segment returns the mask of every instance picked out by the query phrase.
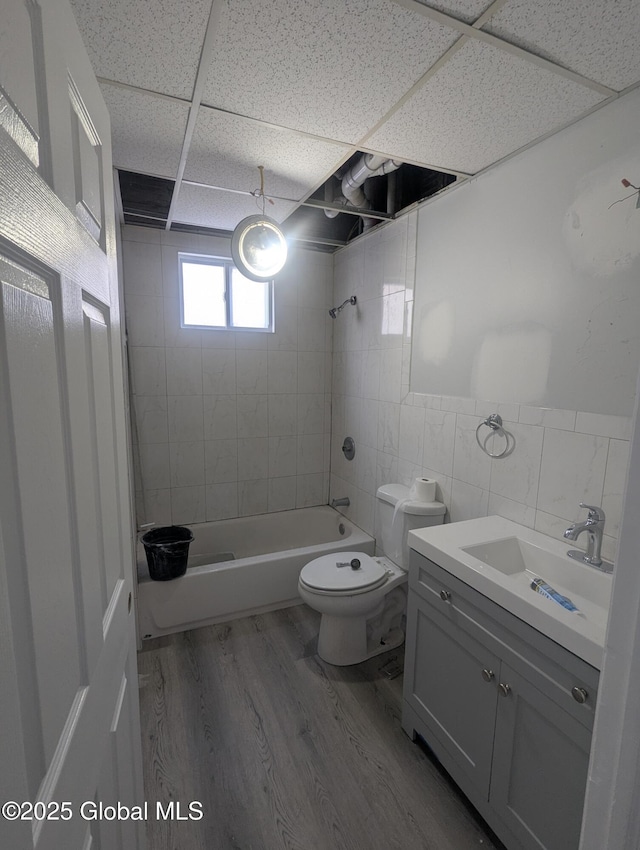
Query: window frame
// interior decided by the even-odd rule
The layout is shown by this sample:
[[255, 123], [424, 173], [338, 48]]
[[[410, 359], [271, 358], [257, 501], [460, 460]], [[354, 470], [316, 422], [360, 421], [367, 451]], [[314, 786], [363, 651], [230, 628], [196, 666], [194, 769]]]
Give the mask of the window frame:
[[[231, 324], [232, 296], [232, 270], [242, 274], [230, 257], [182, 252], [178, 252], [178, 272], [179, 294], [180, 324], [181, 329], [206, 330], [245, 333], [274, 333], [274, 290], [273, 279], [264, 281], [268, 288], [267, 293], [268, 323], [267, 327], [257, 327], [235, 326]], [[222, 267], [224, 272], [225, 325], [204, 325], [186, 324], [184, 316], [184, 300], [183, 267], [184, 262], [209, 266]]]

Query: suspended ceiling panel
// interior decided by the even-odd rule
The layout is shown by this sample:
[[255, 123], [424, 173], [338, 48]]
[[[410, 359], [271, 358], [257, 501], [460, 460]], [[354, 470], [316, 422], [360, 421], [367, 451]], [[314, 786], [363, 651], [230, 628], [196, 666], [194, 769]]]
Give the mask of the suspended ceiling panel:
[[435, 163], [442, 168], [474, 173], [537, 138], [567, 123], [603, 99], [603, 95], [484, 43], [469, 41], [452, 58], [367, 141], [367, 147], [419, 163]]
[[123, 0], [108, 0], [107, 4], [95, 0], [70, 0], [96, 75], [112, 80], [188, 99], [192, 96], [212, 0]]
[[267, 194], [296, 200], [300, 200], [331, 175], [348, 155], [351, 148], [208, 108], [200, 108], [185, 170], [185, 178], [219, 187], [248, 191], [259, 187], [258, 165], [265, 165], [265, 190]]
[[101, 90], [111, 117], [114, 167], [158, 176], [176, 178], [189, 110], [188, 105], [180, 102], [145, 94], [134, 90], [101, 84]]
[[492, 0], [448, 0], [432, 2], [432, 0], [417, 0], [422, 4], [448, 14], [458, 19], [468, 23], [472, 23], [478, 19], [486, 10], [492, 4]]
[[485, 29], [520, 46], [618, 91], [636, 82], [640, 77], [640, 0], [612, 0], [595, 4], [584, 0], [536, 0], [535, 4], [527, 0], [509, 0], [505, 7], [492, 18]]
[[[187, 178], [211, 188], [184, 186], [176, 209], [185, 222], [231, 230], [253, 199], [216, 190], [227, 187], [245, 192], [259, 187], [258, 165], [265, 165], [267, 194], [301, 200], [358, 150], [377, 151], [389, 157], [443, 171], [474, 173], [574, 120], [604, 100], [607, 93], [594, 93], [595, 82], [619, 90], [640, 81], [640, 0], [336, 0], [302, 1], [264, 0], [71, 0], [96, 72], [106, 84], [112, 79], [122, 86], [102, 86], [111, 115], [116, 166], [130, 171], [176, 179], [185, 165]], [[210, 42], [204, 42], [212, 6], [215, 25]], [[483, 40], [489, 32], [503, 40], [503, 48]], [[193, 95], [195, 127], [186, 124]], [[425, 7], [451, 18], [436, 22]], [[573, 80], [565, 67], [594, 81]], [[281, 203], [278, 213], [282, 218], [295, 206]], [[486, 19], [482, 30], [465, 26]]]
[[[253, 196], [182, 183], [174, 211], [173, 221], [176, 222], [223, 230], [232, 230], [239, 221], [247, 216], [256, 214], [262, 211], [261, 206]], [[267, 204], [265, 213], [281, 223], [295, 208], [295, 203], [276, 200], [273, 205]]]
[[272, 0], [268, 3], [256, 3], [251, 0], [235, 0], [223, 7], [203, 96], [203, 103], [292, 128], [354, 144], [367, 132], [446, 50], [458, 37], [457, 32], [430, 21], [418, 12], [408, 11], [390, 0], [324, 0], [317, 2], [294, 3], [289, 0]]

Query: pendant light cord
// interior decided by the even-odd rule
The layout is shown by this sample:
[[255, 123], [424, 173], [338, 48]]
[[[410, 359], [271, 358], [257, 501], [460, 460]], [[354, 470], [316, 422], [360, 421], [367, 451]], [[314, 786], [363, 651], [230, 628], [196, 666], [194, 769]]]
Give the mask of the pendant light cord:
[[262, 211], [262, 215], [266, 217], [266, 202], [273, 204], [273, 200], [267, 197], [264, 190], [264, 166], [262, 165], [257, 166], [260, 173], [260, 188], [249, 193], [257, 200], [261, 198]]
[[258, 168], [260, 173], [260, 188], [259, 192], [262, 199], [262, 210], [263, 216], [265, 213], [265, 205], [264, 182], [264, 166], [259, 164]]

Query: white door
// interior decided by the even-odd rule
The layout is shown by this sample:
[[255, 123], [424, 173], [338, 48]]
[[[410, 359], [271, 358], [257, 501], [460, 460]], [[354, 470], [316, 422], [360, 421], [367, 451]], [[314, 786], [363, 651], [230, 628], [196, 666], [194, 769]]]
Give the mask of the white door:
[[[108, 116], [66, 0], [2, 0], [0, 16], [0, 803], [6, 804], [0, 819], [0, 846], [5, 850], [87, 850], [143, 847], [144, 823], [126, 817], [126, 807], [142, 804], [137, 681], [132, 596], [132, 550], [110, 142]], [[99, 808], [120, 803], [119, 820]]]

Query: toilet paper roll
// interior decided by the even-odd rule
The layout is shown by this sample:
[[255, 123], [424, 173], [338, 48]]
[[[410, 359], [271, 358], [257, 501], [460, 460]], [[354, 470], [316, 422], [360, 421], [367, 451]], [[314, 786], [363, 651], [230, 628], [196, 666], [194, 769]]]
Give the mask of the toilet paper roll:
[[410, 498], [420, 501], [427, 502], [436, 501], [436, 480], [422, 477], [420, 477], [415, 479], [410, 491]]

